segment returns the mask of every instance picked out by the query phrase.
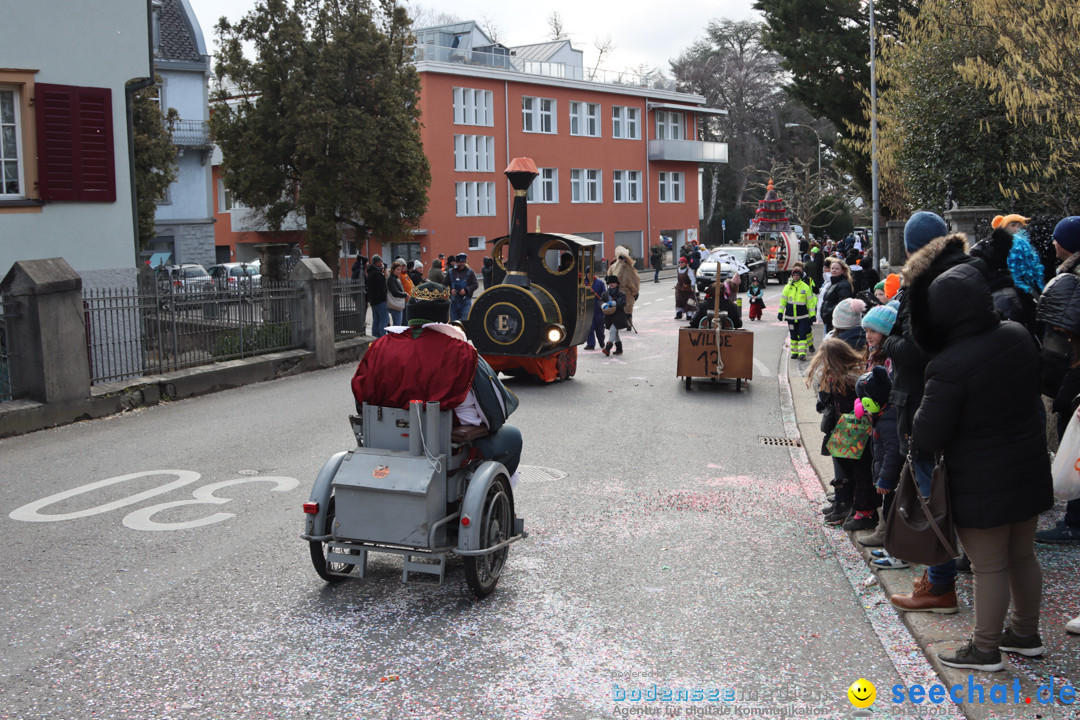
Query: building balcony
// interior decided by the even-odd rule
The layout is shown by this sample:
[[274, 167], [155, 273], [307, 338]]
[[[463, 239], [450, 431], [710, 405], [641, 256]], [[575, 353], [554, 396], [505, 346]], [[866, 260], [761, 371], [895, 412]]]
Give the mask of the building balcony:
[[200, 120], [178, 120], [173, 123], [172, 134], [173, 143], [182, 148], [188, 148], [209, 150], [212, 146], [208, 123]]
[[648, 157], [650, 161], [680, 161], [700, 163], [728, 163], [728, 143], [697, 141], [675, 140], [648, 140]]

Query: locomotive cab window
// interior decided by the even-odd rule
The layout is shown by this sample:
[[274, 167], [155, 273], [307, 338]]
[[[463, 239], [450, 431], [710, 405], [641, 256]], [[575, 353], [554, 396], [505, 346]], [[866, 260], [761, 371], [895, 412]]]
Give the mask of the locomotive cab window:
[[509, 257], [509, 239], [505, 238], [495, 243], [492, 249], [492, 256], [495, 262], [502, 270], [506, 271]]
[[569, 245], [561, 240], [550, 240], [540, 248], [540, 257], [546, 269], [551, 273], [557, 275], [563, 275], [574, 270], [578, 263], [575, 255]]

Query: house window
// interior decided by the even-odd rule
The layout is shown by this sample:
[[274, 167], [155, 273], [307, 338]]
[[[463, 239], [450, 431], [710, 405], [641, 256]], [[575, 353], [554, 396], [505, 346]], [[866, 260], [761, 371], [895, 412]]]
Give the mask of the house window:
[[623, 139], [639, 139], [638, 108], [615, 106], [612, 113], [613, 123], [613, 128], [612, 137]]
[[468, 250], [473, 251], [477, 251], [486, 249], [486, 240], [485, 236], [474, 236], [468, 238]]
[[495, 182], [457, 182], [455, 186], [455, 196], [457, 212], [457, 216], [461, 217], [472, 216], [492, 216], [496, 215]]
[[558, 203], [558, 172], [557, 168], [538, 168], [539, 175], [529, 187], [527, 194], [527, 201], [530, 203]]
[[682, 189], [683, 181], [683, 173], [677, 172], [659, 172], [659, 202], [664, 203], [679, 203], [683, 202], [683, 193]]
[[454, 124], [463, 125], [494, 126], [493, 104], [493, 95], [492, 91], [454, 87], [453, 92], [453, 106]]
[[0, 86], [0, 198], [12, 199], [23, 197], [23, 178], [20, 156], [21, 139], [20, 118], [20, 95], [16, 88]]
[[220, 192], [219, 201], [220, 212], [227, 212], [236, 209], [245, 209], [248, 207], [234, 197], [231, 191], [225, 185], [223, 180], [218, 180]]
[[556, 100], [547, 98], [522, 97], [523, 127], [524, 132], [546, 133], [553, 134], [557, 132], [555, 113], [556, 109]]
[[656, 138], [662, 140], [681, 140], [683, 137], [682, 127], [683, 119], [683, 114], [679, 112], [656, 111]]
[[601, 180], [602, 174], [600, 169], [572, 169], [571, 174], [572, 203], [602, 203]]
[[579, 136], [600, 137], [600, 105], [595, 103], [574, 102], [570, 102], [570, 134]]
[[475, 135], [454, 135], [454, 147], [455, 171], [462, 172], [494, 172], [494, 137]]
[[638, 203], [642, 201], [641, 186], [641, 175], [640, 171], [628, 170], [614, 170], [613, 174], [614, 202], [619, 203]]

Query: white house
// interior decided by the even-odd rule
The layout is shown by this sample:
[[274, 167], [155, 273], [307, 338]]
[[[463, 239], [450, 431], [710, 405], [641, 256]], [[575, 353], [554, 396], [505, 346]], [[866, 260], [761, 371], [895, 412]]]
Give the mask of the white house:
[[134, 283], [137, 240], [132, 180], [131, 139], [128, 118], [129, 93], [152, 77], [149, 0], [116, 0], [100, 3], [72, 3], [67, 0], [17, 0], [5, 3], [0, 24], [0, 277], [18, 260], [63, 257], [83, 278], [85, 284], [106, 286]]
[[173, 130], [173, 140], [178, 149], [176, 181], [168, 187], [165, 199], [157, 204], [155, 216], [155, 237], [141, 255], [145, 260], [153, 253], [172, 253], [174, 263], [198, 263], [205, 266], [230, 261], [230, 257], [218, 258], [215, 254], [211, 164], [212, 145], [208, 128], [209, 111], [208, 92], [210, 60], [201, 28], [187, 0], [153, 0], [153, 36], [155, 69], [160, 80], [158, 101], [163, 109], [174, 108], [180, 117]]

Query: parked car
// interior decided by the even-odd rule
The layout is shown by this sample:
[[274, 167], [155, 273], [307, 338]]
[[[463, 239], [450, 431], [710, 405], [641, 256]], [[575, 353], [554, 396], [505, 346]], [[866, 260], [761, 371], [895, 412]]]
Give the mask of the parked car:
[[201, 292], [209, 289], [211, 280], [210, 276], [201, 264], [186, 264], [165, 266], [164, 270], [167, 274], [173, 292]]
[[750, 278], [756, 276], [763, 287], [767, 284], [767, 264], [759, 247], [751, 245], [728, 245], [715, 248], [702, 263], [697, 273], [697, 285], [699, 290], [703, 291], [716, 280], [718, 263], [720, 268], [720, 281], [727, 281], [738, 269], [740, 276], [740, 291], [744, 291], [748, 288]]
[[231, 262], [210, 266], [209, 275], [216, 289], [236, 292], [240, 290], [258, 287], [261, 282], [260, 263], [249, 263]]

